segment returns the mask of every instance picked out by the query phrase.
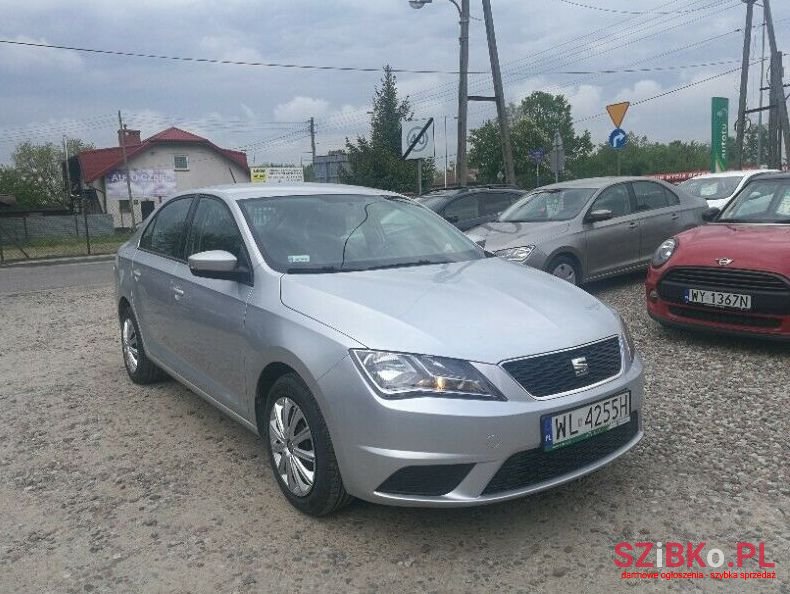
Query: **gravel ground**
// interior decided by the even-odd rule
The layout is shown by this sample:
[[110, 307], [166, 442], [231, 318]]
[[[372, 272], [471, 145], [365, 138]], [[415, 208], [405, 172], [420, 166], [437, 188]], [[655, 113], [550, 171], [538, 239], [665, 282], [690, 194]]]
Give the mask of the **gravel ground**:
[[[391, 591], [656, 592], [661, 591], [790, 592], [790, 482], [788, 478], [790, 347], [664, 331], [647, 318], [642, 305], [640, 278], [630, 277], [590, 289], [624, 313], [646, 363], [646, 437], [636, 449], [602, 471], [550, 492], [499, 505], [459, 510], [423, 510], [391, 508], [357, 502], [333, 517], [316, 520], [293, 511], [280, 494], [264, 458], [260, 440], [172, 381], [143, 388], [128, 381], [120, 358], [112, 292], [109, 287], [50, 290], [0, 296], [0, 592], [56, 592], [204, 592]], [[623, 581], [613, 562], [613, 544], [622, 541], [704, 541], [731, 554], [737, 540], [764, 541], [768, 560], [776, 561], [777, 581]]]

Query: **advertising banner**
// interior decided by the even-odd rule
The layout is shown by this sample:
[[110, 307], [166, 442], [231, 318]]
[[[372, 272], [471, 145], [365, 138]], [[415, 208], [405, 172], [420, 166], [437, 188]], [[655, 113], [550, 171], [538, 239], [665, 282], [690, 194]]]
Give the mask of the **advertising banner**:
[[[130, 177], [132, 194], [134, 198], [151, 197], [165, 197], [177, 192], [176, 174], [174, 170], [162, 169], [130, 169]], [[125, 199], [128, 198], [125, 170], [119, 170], [111, 171], [106, 177], [106, 190], [107, 196]]]
[[711, 106], [712, 120], [711, 155], [711, 172], [717, 172], [726, 171], [728, 167], [727, 143], [729, 132], [729, 120], [728, 116], [729, 108], [729, 99], [721, 97], [713, 97]]
[[252, 183], [304, 183], [304, 172], [302, 167], [273, 167], [253, 166], [250, 169]]

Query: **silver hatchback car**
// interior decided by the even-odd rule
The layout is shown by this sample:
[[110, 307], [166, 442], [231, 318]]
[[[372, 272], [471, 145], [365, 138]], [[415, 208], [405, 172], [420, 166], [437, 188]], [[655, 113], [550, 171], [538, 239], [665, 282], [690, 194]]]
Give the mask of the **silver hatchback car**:
[[379, 190], [321, 184], [293, 185], [239, 185], [195, 190], [169, 199], [117, 253], [115, 270], [123, 359], [131, 380], [142, 384], [170, 375], [263, 438], [277, 482], [286, 498], [299, 510], [314, 515], [329, 514], [355, 497], [374, 502], [418, 506], [459, 506], [501, 501], [552, 487], [602, 467], [633, 447], [642, 438], [642, 364], [620, 315], [590, 295], [558, 279], [491, 256], [432, 211], [404, 197]]

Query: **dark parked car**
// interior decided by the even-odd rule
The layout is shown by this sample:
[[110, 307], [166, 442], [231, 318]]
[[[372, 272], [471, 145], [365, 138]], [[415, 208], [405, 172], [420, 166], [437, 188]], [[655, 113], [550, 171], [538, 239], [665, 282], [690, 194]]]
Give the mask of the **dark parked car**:
[[418, 202], [436, 212], [461, 230], [466, 230], [476, 226], [493, 220], [501, 213], [525, 195], [525, 191], [512, 187], [469, 187], [465, 188], [443, 189], [424, 194], [415, 198]]

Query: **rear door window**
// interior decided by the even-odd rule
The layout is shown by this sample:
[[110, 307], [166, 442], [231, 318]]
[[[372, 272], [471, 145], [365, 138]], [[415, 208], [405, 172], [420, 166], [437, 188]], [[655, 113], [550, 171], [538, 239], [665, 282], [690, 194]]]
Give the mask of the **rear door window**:
[[476, 218], [480, 216], [480, 194], [472, 194], [458, 198], [446, 207], [443, 214], [446, 219], [452, 222], [458, 222]]
[[638, 181], [632, 183], [633, 190], [635, 195], [637, 212], [641, 212], [669, 207], [672, 203], [668, 194], [661, 185], [651, 182]]

